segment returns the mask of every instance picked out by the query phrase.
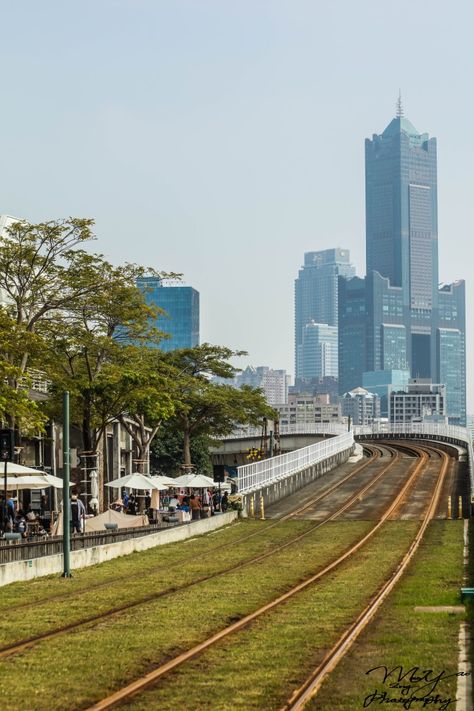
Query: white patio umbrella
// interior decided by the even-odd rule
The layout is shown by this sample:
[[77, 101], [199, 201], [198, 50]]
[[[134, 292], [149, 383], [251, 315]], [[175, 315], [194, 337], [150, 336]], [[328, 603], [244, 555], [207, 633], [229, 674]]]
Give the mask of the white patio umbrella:
[[[7, 490], [40, 489], [47, 488], [48, 484], [46, 484], [44, 478], [41, 476], [26, 475], [28, 476], [16, 477], [7, 477]], [[2, 489], [3, 487], [3, 480], [2, 478]]]
[[99, 494], [98, 477], [97, 471], [93, 470], [90, 475], [90, 482], [91, 498], [89, 502], [90, 507], [95, 511], [97, 511], [99, 507], [99, 502], [98, 498]]
[[121, 477], [106, 484], [107, 486], [115, 488], [122, 488], [122, 487], [140, 490], [166, 490], [168, 487], [157, 482], [154, 482], [152, 478], [140, 473], [132, 473], [132, 474]]
[[205, 488], [219, 486], [213, 479], [204, 475], [196, 474], [193, 475], [189, 474], [187, 475], [183, 475], [175, 479], [176, 485], [183, 487], [192, 488]]
[[177, 480], [173, 478], [163, 475], [155, 475], [151, 477], [152, 480], [167, 487], [166, 488], [179, 486], [180, 485], [176, 483]]
[[[47, 488], [49, 486], [59, 489], [63, 489], [63, 479], [57, 476], [46, 473], [40, 472], [37, 474], [44, 479], [46, 483], [44, 488]], [[74, 482], [70, 482], [69, 485], [70, 487], [74, 486]]]
[[[35, 475], [42, 474], [44, 473], [36, 469], [11, 462], [7, 462], [7, 475], [19, 476], [26, 475]], [[4, 462], [0, 462], [0, 476], [4, 476]]]

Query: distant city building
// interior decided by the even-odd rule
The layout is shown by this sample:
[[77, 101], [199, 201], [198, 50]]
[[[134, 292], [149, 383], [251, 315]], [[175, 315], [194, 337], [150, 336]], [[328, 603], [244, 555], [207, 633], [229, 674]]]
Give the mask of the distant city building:
[[470, 434], [471, 440], [472, 441], [474, 441], [474, 416], [472, 415], [468, 415], [467, 418], [467, 428]]
[[298, 348], [298, 359], [299, 365], [298, 369], [299, 377], [308, 380], [320, 379], [326, 377], [332, 377], [337, 378], [338, 374], [338, 335], [337, 327], [312, 321], [303, 326], [303, 331], [302, 342]]
[[463, 280], [438, 288], [438, 253], [436, 140], [425, 133], [420, 134], [405, 117], [400, 103], [396, 115], [383, 133], [366, 140], [366, 241], [367, 275], [365, 279], [339, 278], [339, 386], [342, 393], [362, 384], [362, 373], [372, 371], [409, 370], [412, 378], [427, 378], [446, 385], [446, 412], [450, 423], [464, 425], [466, 420], [465, 327], [465, 288]]
[[289, 387], [289, 394], [322, 395], [329, 395], [330, 402], [334, 404], [338, 404], [338, 381], [337, 377], [327, 376], [319, 378], [299, 378], [296, 380], [294, 385]]
[[[280, 403], [286, 403], [288, 398], [289, 375], [287, 375], [286, 370], [280, 369], [274, 370], [266, 366], [253, 367], [249, 366], [240, 373], [234, 379], [233, 384], [237, 387], [242, 387], [244, 384], [254, 388], [259, 388], [263, 391], [268, 404], [273, 405]], [[222, 380], [224, 383], [229, 381]]]
[[[303, 346], [306, 325], [312, 322], [336, 328], [337, 335], [338, 317], [338, 277], [342, 275], [348, 278], [354, 276], [355, 270], [350, 261], [350, 254], [349, 250], [337, 248], [305, 253], [304, 258], [304, 265], [299, 271], [298, 277], [295, 281], [295, 375], [296, 379], [308, 377], [304, 370], [308, 359], [302, 357], [301, 350]], [[337, 361], [335, 377], [337, 377]], [[331, 333], [330, 340], [334, 337]]]
[[144, 292], [147, 303], [162, 309], [165, 313], [158, 316], [155, 323], [157, 328], [169, 335], [169, 339], [163, 339], [158, 346], [162, 351], [171, 351], [176, 349], [189, 348], [199, 345], [199, 294], [194, 288], [187, 286], [174, 285], [166, 286], [161, 279], [154, 277], [142, 277], [137, 280], [137, 286]]
[[380, 399], [378, 395], [371, 393], [362, 387], [358, 387], [346, 393], [340, 398], [342, 413], [343, 416], [350, 418], [351, 424], [356, 425], [370, 425], [380, 418]]
[[288, 396], [288, 402], [274, 405], [275, 409], [279, 412], [280, 421], [280, 425], [304, 424], [340, 422], [341, 413], [339, 404], [335, 404], [331, 403], [328, 395], [320, 395], [312, 396], [293, 394]]
[[393, 389], [389, 386], [389, 422], [395, 424], [415, 422], [447, 422], [446, 407], [447, 388], [445, 384], [433, 384], [430, 379], [411, 379], [407, 385], [401, 388]]
[[380, 413], [381, 417], [388, 417], [388, 393], [390, 385], [394, 389], [402, 388], [408, 384], [410, 377], [410, 372], [407, 370], [382, 370], [374, 371], [364, 372], [362, 378], [362, 386], [370, 392], [379, 396], [380, 400]]

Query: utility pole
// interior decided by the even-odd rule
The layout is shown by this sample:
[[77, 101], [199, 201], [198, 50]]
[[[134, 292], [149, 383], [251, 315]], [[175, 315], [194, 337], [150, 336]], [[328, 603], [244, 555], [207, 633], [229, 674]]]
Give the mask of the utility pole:
[[69, 391], [63, 392], [63, 564], [63, 572], [62, 577], [66, 578], [71, 577], [70, 562], [70, 493], [69, 489], [70, 477], [70, 432], [69, 409]]

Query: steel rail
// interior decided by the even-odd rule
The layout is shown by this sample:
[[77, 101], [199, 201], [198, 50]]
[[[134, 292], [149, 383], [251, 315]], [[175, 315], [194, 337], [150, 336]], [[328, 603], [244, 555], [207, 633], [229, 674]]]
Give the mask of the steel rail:
[[[245, 567], [262, 561], [298, 542], [347, 509], [349, 504], [351, 505], [357, 501], [360, 494], [357, 493], [337, 511], [300, 534], [267, 552], [246, 559], [238, 563], [210, 574], [202, 576], [180, 586], [173, 587], [149, 594], [133, 601], [128, 602], [104, 612], [95, 614], [68, 624], [18, 641], [12, 644], [0, 647], [0, 659], [12, 656], [32, 647], [42, 641], [48, 640], [84, 626], [98, 622], [139, 606], [188, 589], [194, 586], [239, 570]], [[392, 459], [376, 477], [376, 481], [396, 463], [398, 459]], [[366, 484], [364, 491], [368, 488]]]
[[280, 711], [298, 711], [304, 707], [308, 701], [316, 695], [324, 679], [337, 665], [363, 630], [372, 619], [388, 595], [402, 576], [417, 550], [429, 524], [436, 512], [444, 480], [449, 463], [449, 456], [441, 450], [428, 448], [439, 453], [441, 460], [441, 466], [430, 504], [416, 535], [408, 550], [389, 579], [384, 583], [352, 625], [347, 629], [318, 666], [302, 685], [294, 692], [286, 704], [282, 707]]
[[103, 711], [115, 707], [154, 683], [159, 679], [184, 663], [194, 658], [220, 641], [246, 627], [252, 622], [308, 588], [339, 566], [367, 543], [383, 525], [404, 496], [412, 480], [425, 465], [428, 457], [424, 451], [420, 449], [420, 458], [413, 470], [411, 475], [403, 485], [399, 492], [380, 519], [366, 535], [336, 559], [327, 565], [321, 570], [302, 581], [283, 594], [234, 623], [219, 631], [190, 649], [182, 653], [143, 676], [89, 707], [86, 711]]

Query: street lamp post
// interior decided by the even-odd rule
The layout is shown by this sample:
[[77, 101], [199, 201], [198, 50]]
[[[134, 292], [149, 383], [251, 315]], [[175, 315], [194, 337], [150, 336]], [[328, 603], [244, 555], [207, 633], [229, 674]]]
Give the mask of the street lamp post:
[[69, 498], [70, 494], [69, 490], [70, 474], [70, 441], [69, 432], [70, 428], [69, 417], [69, 391], [63, 392], [63, 572], [62, 577], [72, 577], [70, 567], [70, 505]]

